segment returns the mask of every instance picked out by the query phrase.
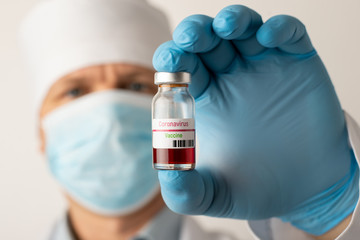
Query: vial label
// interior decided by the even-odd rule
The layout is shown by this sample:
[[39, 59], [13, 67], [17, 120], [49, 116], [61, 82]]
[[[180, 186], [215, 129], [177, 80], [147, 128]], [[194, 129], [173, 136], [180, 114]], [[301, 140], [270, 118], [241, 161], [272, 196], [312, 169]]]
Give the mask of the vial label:
[[153, 119], [152, 123], [153, 135], [153, 148], [162, 149], [160, 148], [167, 149], [190, 148], [195, 148], [195, 122], [193, 118], [186, 119]]

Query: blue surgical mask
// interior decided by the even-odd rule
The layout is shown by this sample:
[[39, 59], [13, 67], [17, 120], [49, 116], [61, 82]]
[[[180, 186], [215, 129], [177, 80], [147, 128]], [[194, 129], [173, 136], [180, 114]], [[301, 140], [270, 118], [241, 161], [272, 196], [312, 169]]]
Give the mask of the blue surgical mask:
[[96, 213], [108, 215], [123, 215], [134, 211], [140, 208], [150, 201], [159, 191], [157, 176], [156, 172], [152, 169], [151, 116], [151, 97], [122, 90], [108, 90], [84, 96], [51, 112], [44, 118], [43, 123], [46, 139], [46, 152], [51, 172], [59, 183], [72, 198], [83, 206]]

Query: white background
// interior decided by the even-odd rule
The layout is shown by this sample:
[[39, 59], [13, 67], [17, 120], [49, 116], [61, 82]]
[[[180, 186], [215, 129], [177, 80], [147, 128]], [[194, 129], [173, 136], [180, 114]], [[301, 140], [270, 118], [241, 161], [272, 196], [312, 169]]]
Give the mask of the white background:
[[[62, 213], [65, 205], [60, 192], [48, 172], [46, 163], [37, 153], [37, 145], [35, 128], [36, 124], [32, 121], [31, 102], [26, 76], [23, 72], [16, 43], [16, 33], [19, 22], [24, 15], [37, 1], [33, 0], [1, 0], [0, 15], [0, 124], [0, 239], [39, 239], [47, 230], [58, 215]], [[358, 16], [360, 9], [360, 0], [354, 0], [250, 0], [237, 1], [211, 0], [151, 0], [167, 12], [173, 27], [183, 18], [191, 14], [200, 13], [214, 16], [224, 6], [237, 3], [246, 5], [256, 10], [262, 15], [264, 20], [276, 14], [287, 14], [296, 16], [305, 23], [314, 45], [325, 63], [330, 74], [344, 109], [349, 111], [360, 122], [359, 92], [360, 88], [360, 46], [360, 20]], [[201, 217], [199, 219], [205, 227], [213, 229], [227, 229], [239, 235], [244, 239], [250, 239], [250, 235], [246, 232], [244, 222], [232, 220], [220, 220]]]

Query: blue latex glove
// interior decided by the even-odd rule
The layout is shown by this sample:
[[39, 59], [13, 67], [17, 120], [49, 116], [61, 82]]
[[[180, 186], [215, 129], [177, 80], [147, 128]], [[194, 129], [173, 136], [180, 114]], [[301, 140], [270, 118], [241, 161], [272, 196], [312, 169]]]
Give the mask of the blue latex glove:
[[276, 16], [263, 23], [259, 14], [243, 6], [235, 5], [224, 8], [214, 19], [203, 15], [193, 15], [183, 20], [174, 31], [173, 40], [162, 44], [155, 53], [153, 63], [156, 70], [169, 72], [186, 71], [192, 73], [193, 79], [190, 90], [196, 100], [196, 124], [199, 147], [198, 169], [191, 171], [159, 171], [159, 177], [163, 198], [170, 209], [181, 214], [199, 214], [211, 216], [241, 219], [261, 219], [277, 216], [303, 230], [315, 235], [321, 235], [335, 226], [353, 211], [358, 197], [358, 169], [348, 142], [344, 116], [333, 86], [321, 60], [312, 46], [303, 24], [294, 17], [282, 15]]

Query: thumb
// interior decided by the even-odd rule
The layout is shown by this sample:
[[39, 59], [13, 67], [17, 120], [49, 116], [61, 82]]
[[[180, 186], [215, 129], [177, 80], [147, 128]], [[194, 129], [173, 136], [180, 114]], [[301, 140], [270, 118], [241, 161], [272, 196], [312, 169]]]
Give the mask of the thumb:
[[182, 171], [169, 171], [163, 170], [158, 172], [159, 182], [160, 180], [161, 191], [163, 198], [168, 207], [173, 211], [180, 214], [195, 215], [204, 215], [222, 217], [226, 217], [230, 211], [231, 201], [229, 192], [226, 184], [219, 177], [215, 178], [213, 174], [208, 169], [198, 169], [200, 170]]

